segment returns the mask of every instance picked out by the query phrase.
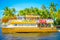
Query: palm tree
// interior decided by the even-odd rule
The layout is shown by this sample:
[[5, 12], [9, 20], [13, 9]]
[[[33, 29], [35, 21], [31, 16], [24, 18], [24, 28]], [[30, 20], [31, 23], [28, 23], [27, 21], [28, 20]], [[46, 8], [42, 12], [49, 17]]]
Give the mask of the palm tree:
[[14, 9], [16, 8], [9, 9], [11, 8], [6, 7], [4, 10], [4, 14], [2, 15], [9, 16], [14, 16], [16, 10]]
[[42, 7], [41, 14], [42, 18], [48, 18], [49, 16], [49, 11], [47, 10], [45, 5], [42, 5], [41, 9]]
[[24, 15], [23, 10], [20, 10], [18, 14], [18, 16], [23, 15], [23, 13]]
[[46, 6], [44, 4], [41, 6], [42, 10], [46, 10]]
[[56, 11], [56, 8], [57, 4], [54, 4], [52, 1], [50, 5], [51, 10]]
[[[9, 9], [11, 8], [6, 7], [4, 10], [3, 16], [4, 14], [3, 19], [6, 20], [8, 20], [15, 17], [15, 10], [16, 12], [15, 8]], [[6, 18], [7, 19], [5, 19], [5, 18]]]
[[59, 19], [60, 17], [60, 9], [58, 9], [57, 14], [57, 19]]
[[51, 1], [50, 8], [50, 13], [52, 18], [54, 19], [56, 17], [52, 16], [55, 15], [56, 10], [57, 12], [56, 7], [57, 5], [52, 2]]
[[60, 25], [60, 9], [58, 9], [58, 11], [56, 12], [57, 18], [56, 16], [56, 21], [57, 25]]

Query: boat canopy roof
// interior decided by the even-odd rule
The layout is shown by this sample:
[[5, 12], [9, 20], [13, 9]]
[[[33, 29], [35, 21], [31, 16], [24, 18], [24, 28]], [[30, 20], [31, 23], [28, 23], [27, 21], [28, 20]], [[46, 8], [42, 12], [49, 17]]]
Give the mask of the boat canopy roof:
[[39, 23], [53, 23], [55, 22], [51, 19], [41, 19], [40, 18]]

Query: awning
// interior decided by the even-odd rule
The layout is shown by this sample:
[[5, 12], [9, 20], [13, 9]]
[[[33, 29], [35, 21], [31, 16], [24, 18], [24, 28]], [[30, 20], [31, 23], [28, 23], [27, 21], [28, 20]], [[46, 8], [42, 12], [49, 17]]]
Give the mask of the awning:
[[46, 23], [46, 20], [45, 19], [41, 19], [40, 21], [39, 19], [39, 23]]

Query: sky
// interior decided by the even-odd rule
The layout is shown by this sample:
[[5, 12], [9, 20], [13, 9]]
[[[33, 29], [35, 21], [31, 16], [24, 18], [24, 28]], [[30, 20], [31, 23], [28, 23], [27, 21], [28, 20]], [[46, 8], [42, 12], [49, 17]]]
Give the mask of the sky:
[[4, 17], [3, 16], [3, 12], [5, 7], [14, 8], [16, 9], [16, 11], [22, 10], [26, 8], [35, 7], [39, 8], [40, 9], [42, 4], [43, 4], [48, 8], [49, 7], [51, 2], [55, 2], [53, 3], [58, 4], [57, 9], [59, 9], [60, 7], [60, 3], [59, 5], [60, 1], [60, 0], [0, 0], [0, 18]]

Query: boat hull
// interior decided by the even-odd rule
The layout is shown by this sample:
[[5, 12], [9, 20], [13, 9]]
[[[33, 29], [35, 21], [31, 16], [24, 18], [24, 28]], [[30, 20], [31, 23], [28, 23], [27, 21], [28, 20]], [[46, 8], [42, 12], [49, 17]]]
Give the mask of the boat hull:
[[30, 32], [34, 32], [32, 33], [37, 32], [57, 32], [56, 28], [55, 27], [53, 28], [45, 28], [33, 27], [17, 27], [19, 28], [16, 27], [14, 28], [2, 28], [2, 33], [22, 33], [26, 32], [24, 33]]

